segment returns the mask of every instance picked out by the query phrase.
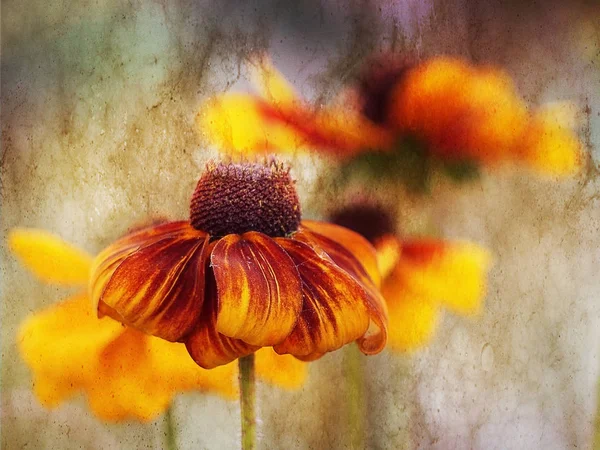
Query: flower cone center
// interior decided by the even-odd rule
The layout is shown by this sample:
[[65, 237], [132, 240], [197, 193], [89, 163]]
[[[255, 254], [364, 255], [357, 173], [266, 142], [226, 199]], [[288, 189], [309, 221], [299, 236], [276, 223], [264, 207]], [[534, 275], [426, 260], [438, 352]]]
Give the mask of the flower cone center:
[[270, 161], [264, 164], [255, 163], [227, 164], [208, 164], [207, 169], [198, 182], [191, 201], [190, 212], [191, 223], [194, 228], [204, 231], [215, 237], [220, 237], [230, 234], [239, 234], [251, 231], [257, 231], [272, 237], [283, 237], [297, 230], [301, 219], [300, 205], [296, 190], [288, 168], [275, 161]]

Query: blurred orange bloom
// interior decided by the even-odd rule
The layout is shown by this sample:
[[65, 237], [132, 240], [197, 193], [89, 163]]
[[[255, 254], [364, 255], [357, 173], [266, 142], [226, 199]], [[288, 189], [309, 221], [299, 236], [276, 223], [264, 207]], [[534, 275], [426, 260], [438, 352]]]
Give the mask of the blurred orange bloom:
[[409, 351], [424, 345], [432, 336], [438, 319], [440, 308], [446, 308], [461, 315], [472, 315], [479, 312], [486, 290], [486, 276], [491, 259], [488, 251], [474, 243], [426, 239], [411, 239], [401, 240], [394, 235], [384, 235], [375, 242], [383, 278], [382, 291], [388, 307], [390, 324], [388, 341], [390, 348], [401, 351]]
[[389, 320], [388, 345], [394, 350], [409, 351], [420, 347], [427, 343], [433, 334], [442, 307], [463, 315], [473, 315], [479, 311], [486, 292], [486, 278], [492, 257], [487, 250], [473, 243], [425, 238], [404, 239], [397, 236], [393, 218], [386, 210], [376, 206], [362, 203], [342, 209], [333, 215], [332, 221], [349, 228], [366, 237], [376, 248], [378, 265], [382, 280], [382, 291], [388, 308]]
[[[85, 291], [33, 314], [22, 323], [18, 334], [17, 341], [21, 355], [33, 372], [34, 390], [39, 401], [46, 407], [54, 407], [81, 391], [86, 394], [90, 408], [99, 418], [109, 421], [119, 421], [133, 418], [142, 421], [152, 420], [167, 408], [176, 393], [193, 390], [216, 393], [232, 399], [237, 397], [237, 365], [229, 364], [212, 371], [199, 368], [189, 356], [183, 344], [168, 342], [122, 325], [109, 318], [97, 319], [91, 300]], [[9, 233], [9, 247], [22, 263], [43, 281], [57, 285], [85, 287], [89, 279], [92, 259], [87, 253], [42, 230], [28, 229], [15, 229]], [[257, 352], [257, 374], [267, 381], [288, 388], [299, 388], [306, 378], [306, 365], [290, 356], [278, 356], [270, 348]]]
[[[542, 172], [558, 175], [572, 174], [581, 166], [581, 146], [573, 132], [560, 122], [551, 120], [543, 113], [530, 114], [508, 76], [499, 70], [471, 65], [461, 60], [447, 57], [437, 57], [399, 71], [390, 61], [390, 70], [397, 74], [397, 78], [391, 80], [376, 74], [382, 85], [377, 91], [348, 96], [331, 106], [313, 108], [300, 98], [283, 77], [265, 58], [250, 67], [261, 96], [231, 93], [216, 96], [201, 107], [198, 120], [201, 129], [210, 141], [225, 150], [235, 152], [293, 151], [299, 149], [314, 150], [346, 159], [361, 153], [398, 151], [404, 139], [416, 139], [429, 157], [452, 164], [464, 162], [491, 167], [504, 161], [522, 164]], [[365, 98], [365, 94], [377, 95], [377, 99]], [[384, 110], [372, 112], [373, 105]]]

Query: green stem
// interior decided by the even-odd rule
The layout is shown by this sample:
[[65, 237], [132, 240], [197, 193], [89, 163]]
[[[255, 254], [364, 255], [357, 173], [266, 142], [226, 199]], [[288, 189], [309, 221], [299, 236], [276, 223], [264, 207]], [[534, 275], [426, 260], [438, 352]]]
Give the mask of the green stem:
[[177, 450], [177, 447], [175, 429], [173, 407], [172, 403], [165, 411], [165, 428], [166, 448], [169, 450]]
[[242, 443], [242, 450], [254, 450], [256, 441], [255, 437], [256, 433], [255, 404], [255, 383], [254, 360], [254, 353], [245, 357], [239, 358], [239, 377], [240, 395], [241, 417]]
[[357, 345], [353, 344], [347, 347], [345, 362], [346, 368], [346, 379], [348, 387], [348, 421], [350, 441], [350, 448], [354, 450], [365, 449], [365, 400], [364, 371], [362, 363], [362, 356]]

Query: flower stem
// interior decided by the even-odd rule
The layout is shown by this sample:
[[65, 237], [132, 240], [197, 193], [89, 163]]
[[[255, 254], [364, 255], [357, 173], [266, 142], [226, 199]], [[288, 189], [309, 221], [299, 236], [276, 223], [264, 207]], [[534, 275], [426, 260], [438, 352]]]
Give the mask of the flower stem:
[[346, 368], [346, 377], [348, 388], [348, 419], [350, 442], [350, 448], [354, 450], [365, 449], [365, 400], [364, 373], [360, 351], [357, 345], [352, 344], [347, 347], [345, 362]]
[[245, 357], [239, 358], [239, 377], [240, 395], [241, 417], [242, 443], [242, 450], [254, 450], [256, 441], [255, 439], [256, 431], [255, 406], [255, 383], [254, 360], [254, 353]]
[[173, 406], [171, 403], [165, 412], [165, 428], [166, 448], [169, 450], [177, 450], [177, 447], [175, 431], [175, 427], [173, 415]]

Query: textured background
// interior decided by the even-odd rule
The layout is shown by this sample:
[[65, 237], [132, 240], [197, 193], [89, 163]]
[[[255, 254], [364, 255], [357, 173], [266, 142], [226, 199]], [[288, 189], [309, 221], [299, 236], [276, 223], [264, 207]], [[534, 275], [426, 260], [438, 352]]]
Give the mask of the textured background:
[[[491, 174], [469, 187], [436, 186], [430, 199], [418, 204], [406, 200], [400, 204], [402, 228], [414, 231], [429, 220], [446, 236], [472, 239], [491, 247], [496, 259], [484, 312], [476, 321], [446, 315], [432, 345], [409, 358], [387, 353], [365, 359], [369, 410], [368, 443], [370, 448], [399, 448], [409, 439], [412, 448], [537, 449], [590, 448], [596, 401], [600, 343], [600, 184], [595, 167], [600, 159], [600, 9], [592, 2], [536, 2], [527, 7], [516, 1], [463, 2], [459, 0], [374, 2], [305, 1], [301, 2], [167, 1], [44, 2], [7, 0], [2, 2], [2, 117], [1, 238], [13, 226], [43, 227], [94, 253], [132, 225], [152, 216], [186, 217], [189, 194], [205, 161], [217, 153], [206, 147], [192, 120], [204, 96], [247, 86], [244, 60], [254, 51], [265, 49], [303, 95], [317, 101], [332, 96], [373, 49], [389, 48], [423, 57], [446, 52], [505, 66], [530, 104], [572, 99], [579, 110], [579, 133], [596, 158], [579, 178], [559, 183], [517, 171]], [[16, 352], [14, 336], [19, 322], [31, 312], [65, 296], [65, 291], [39, 284], [8, 255], [2, 245], [1, 355], [1, 440], [3, 448], [162, 448], [164, 423], [105, 425], [93, 418], [81, 398], [50, 412], [41, 408], [31, 394], [29, 373]], [[313, 364], [307, 385], [296, 393], [260, 385], [261, 448], [341, 448], [345, 435], [342, 354], [338, 351]], [[237, 404], [216, 397], [192, 394], [178, 397], [175, 407], [179, 448], [235, 448], [239, 437]], [[309, 215], [318, 217], [326, 207], [311, 188], [319, 171], [328, 169], [325, 161], [312, 156], [296, 159], [294, 172]]]

